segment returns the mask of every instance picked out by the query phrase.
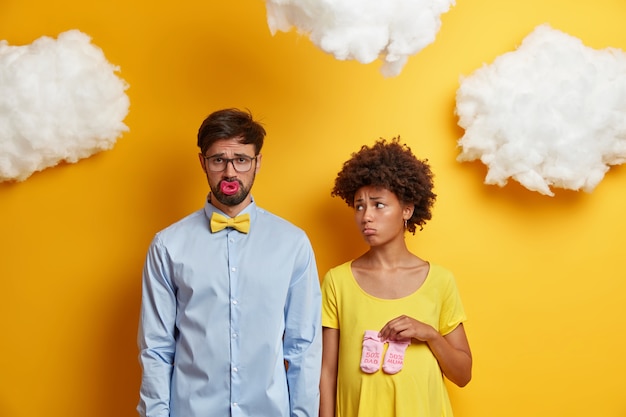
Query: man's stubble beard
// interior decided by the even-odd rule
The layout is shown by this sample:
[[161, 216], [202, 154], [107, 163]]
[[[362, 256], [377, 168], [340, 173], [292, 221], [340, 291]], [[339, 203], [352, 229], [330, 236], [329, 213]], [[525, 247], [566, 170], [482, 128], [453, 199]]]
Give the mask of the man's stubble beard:
[[236, 206], [242, 203], [249, 196], [252, 186], [254, 182], [254, 177], [253, 177], [249, 187], [247, 189], [240, 180], [236, 180], [240, 185], [239, 191], [235, 194], [231, 195], [227, 195], [221, 192], [219, 188], [219, 181], [215, 189], [211, 185], [211, 192], [214, 197], [222, 204], [228, 206]]

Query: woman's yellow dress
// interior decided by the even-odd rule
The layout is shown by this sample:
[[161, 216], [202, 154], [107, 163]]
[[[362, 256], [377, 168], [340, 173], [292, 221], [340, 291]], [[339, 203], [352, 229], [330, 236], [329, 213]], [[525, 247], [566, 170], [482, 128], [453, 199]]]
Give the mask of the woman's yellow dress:
[[442, 372], [435, 357], [425, 343], [413, 340], [406, 350], [402, 371], [392, 375], [384, 373], [382, 367], [375, 373], [365, 373], [360, 369], [363, 335], [366, 330], [379, 331], [388, 321], [401, 315], [406, 315], [433, 326], [444, 336], [455, 329], [466, 317], [453, 275], [441, 266], [431, 265], [426, 279], [420, 288], [408, 296], [398, 299], [382, 299], [369, 295], [360, 288], [353, 275], [350, 261], [328, 271], [322, 283], [323, 304], [322, 315], [322, 326], [340, 330], [337, 387], [337, 417], [452, 417], [452, 411]]

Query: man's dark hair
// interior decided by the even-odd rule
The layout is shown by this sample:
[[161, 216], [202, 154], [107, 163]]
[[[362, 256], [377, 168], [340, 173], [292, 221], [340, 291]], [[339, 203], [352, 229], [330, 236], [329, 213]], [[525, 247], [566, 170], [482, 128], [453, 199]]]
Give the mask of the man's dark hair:
[[213, 112], [206, 118], [199, 129], [198, 134], [197, 144], [203, 154], [210, 148], [213, 143], [219, 140], [226, 139], [235, 138], [239, 139], [242, 144], [253, 144], [255, 148], [255, 155], [259, 154], [261, 150], [266, 132], [262, 125], [253, 119], [251, 112], [247, 111], [243, 111], [235, 108], [230, 108]]

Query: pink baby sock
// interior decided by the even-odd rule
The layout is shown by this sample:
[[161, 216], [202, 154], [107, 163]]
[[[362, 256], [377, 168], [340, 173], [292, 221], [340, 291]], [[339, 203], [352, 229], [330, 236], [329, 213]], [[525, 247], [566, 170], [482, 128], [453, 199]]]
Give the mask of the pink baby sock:
[[394, 374], [400, 371], [403, 367], [404, 355], [407, 348], [410, 344], [410, 339], [405, 341], [388, 341], [388, 346], [387, 351], [384, 358], [383, 365], [383, 369], [385, 373], [390, 374]]
[[380, 366], [384, 343], [378, 338], [378, 331], [366, 330], [364, 336], [362, 344], [362, 354], [360, 366], [361, 370], [366, 373], [373, 373], [379, 370]]

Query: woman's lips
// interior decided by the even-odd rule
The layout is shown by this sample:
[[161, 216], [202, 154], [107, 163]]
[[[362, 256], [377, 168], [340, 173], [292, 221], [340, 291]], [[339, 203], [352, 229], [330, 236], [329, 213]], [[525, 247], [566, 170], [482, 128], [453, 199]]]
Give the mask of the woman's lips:
[[369, 236], [374, 234], [376, 233], [375, 229], [369, 228], [364, 228], [362, 231], [362, 232], [365, 236]]

